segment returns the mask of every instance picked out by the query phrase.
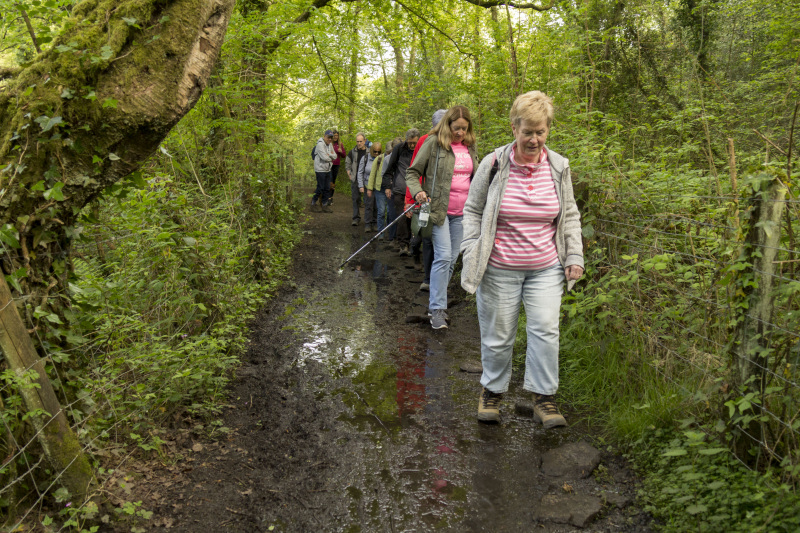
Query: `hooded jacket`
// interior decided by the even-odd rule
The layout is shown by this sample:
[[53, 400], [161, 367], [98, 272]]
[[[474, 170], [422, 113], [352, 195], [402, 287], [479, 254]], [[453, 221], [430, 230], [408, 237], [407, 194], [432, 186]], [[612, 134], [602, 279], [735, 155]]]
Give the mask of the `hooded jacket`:
[[314, 172], [327, 172], [331, 171], [332, 161], [336, 158], [336, 154], [333, 148], [332, 144], [326, 144], [323, 138], [321, 138], [317, 141], [314, 162]]
[[405, 195], [406, 189], [405, 176], [413, 154], [413, 149], [409, 148], [407, 142], [403, 142], [393, 148], [388, 164], [382, 175], [383, 177], [381, 185], [381, 190], [392, 189], [393, 194]]
[[[470, 293], [474, 293], [481, 282], [493, 249], [497, 226], [497, 217], [509, 178], [511, 149], [514, 143], [510, 143], [487, 155], [482, 161], [474, 177], [464, 209], [463, 224], [463, 237], [461, 248], [463, 262], [461, 284], [464, 289]], [[559, 214], [556, 220], [555, 244], [559, 260], [563, 268], [573, 265], [584, 267], [584, 263], [580, 216], [574, 196], [568, 159], [549, 149], [547, 153], [552, 177], [559, 202]], [[490, 170], [496, 158], [499, 170], [490, 184]], [[570, 280], [566, 286], [569, 291], [574, 285], [576, 280]]]

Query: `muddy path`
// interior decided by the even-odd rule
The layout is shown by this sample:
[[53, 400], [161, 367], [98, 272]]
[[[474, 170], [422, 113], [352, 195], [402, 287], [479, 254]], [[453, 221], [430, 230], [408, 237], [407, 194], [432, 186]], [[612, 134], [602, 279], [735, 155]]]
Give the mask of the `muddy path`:
[[621, 458], [591, 446], [593, 439], [564, 405], [570, 427], [545, 431], [527, 416], [518, 372], [503, 405], [503, 424], [494, 426], [481, 425], [475, 419], [479, 390], [479, 375], [462, 372], [459, 367], [480, 361], [477, 319], [472, 301], [460, 290], [451, 292], [451, 328], [434, 332], [427, 323], [407, 322], [407, 316], [426, 311], [427, 294], [418, 290], [423, 274], [388, 244], [372, 244], [340, 274], [336, 266], [373, 235], [350, 225], [350, 200], [337, 193], [333, 213], [310, 213], [305, 237], [295, 251], [291, 279], [253, 322], [250, 346], [230, 392], [229, 404], [224, 411], [224, 424], [232, 432], [210, 441], [202, 430], [185, 432], [173, 444], [186, 459], [151, 471], [137, 489], [145, 507], [155, 512], [146, 527], [154, 531], [294, 531], [396, 532], [405, 531], [479, 531], [502, 532], [537, 531], [649, 531], [649, 518], [634, 507], [635, 478]]

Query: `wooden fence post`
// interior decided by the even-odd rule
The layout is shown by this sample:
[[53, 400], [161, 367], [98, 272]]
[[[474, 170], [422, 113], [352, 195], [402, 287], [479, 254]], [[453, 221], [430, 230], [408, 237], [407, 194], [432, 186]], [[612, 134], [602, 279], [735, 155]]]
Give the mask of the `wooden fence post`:
[[[19, 391], [28, 412], [43, 410], [48, 415], [31, 417], [40, 444], [54, 471], [61, 474], [59, 478], [60, 483], [69, 490], [75, 500], [83, 503], [93, 480], [93, 473], [89, 462], [77, 437], [70, 427], [66, 416], [59, 403], [51, 383], [48, 378], [42, 361], [35, 350], [34, 345], [18, 312], [12, 296], [4, 277], [0, 271], [0, 347], [11, 370], [24, 379], [24, 384]], [[24, 377], [29, 369], [35, 371], [37, 377], [30, 383]]]
[[768, 367], [767, 357], [762, 354], [767, 347], [767, 340], [773, 312], [773, 285], [775, 273], [774, 261], [780, 246], [781, 230], [781, 219], [785, 206], [786, 187], [777, 179], [763, 183], [761, 191], [757, 191], [745, 244], [749, 249], [749, 260], [752, 264], [751, 272], [756, 286], [746, 291], [748, 302], [748, 307], [737, 327], [736, 336], [737, 343], [736, 354], [738, 373], [738, 385], [743, 386], [752, 377], [756, 377], [755, 389], [763, 390], [764, 369]]

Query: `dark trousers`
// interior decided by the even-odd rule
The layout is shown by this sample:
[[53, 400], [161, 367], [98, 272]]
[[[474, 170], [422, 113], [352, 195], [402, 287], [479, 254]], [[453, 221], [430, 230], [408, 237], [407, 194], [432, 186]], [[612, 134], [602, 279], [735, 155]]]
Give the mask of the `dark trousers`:
[[425, 275], [424, 282], [430, 284], [430, 275], [434, 257], [433, 245], [431, 238], [424, 238], [417, 236], [413, 236], [410, 245], [413, 256], [417, 258], [420, 256], [420, 249], [421, 247], [422, 263], [424, 267]]
[[330, 193], [331, 199], [334, 194], [335, 190], [335, 182], [339, 172], [340, 165], [332, 165], [331, 170], [331, 184], [330, 189], [331, 189]]
[[330, 186], [331, 182], [331, 174], [329, 170], [328, 172], [315, 172], [317, 183], [316, 189], [312, 199], [312, 204], [316, 204], [319, 199], [322, 205], [326, 205], [330, 202], [331, 194]]
[[376, 198], [376, 193], [380, 191], [373, 191], [371, 196], [364, 194], [364, 220], [365, 224], [376, 224], [377, 219]]
[[361, 193], [359, 189], [357, 180], [353, 180], [351, 183], [351, 193], [353, 210], [353, 214], [352, 219], [355, 221], [360, 221], [361, 219], [359, 206], [361, 198]]
[[[405, 216], [395, 225], [396, 231], [396, 239], [401, 246], [409, 244], [411, 235], [410, 228], [411, 219]], [[392, 197], [392, 204], [394, 205], [395, 217], [400, 216], [403, 212], [405, 208], [405, 194], [401, 193], [393, 192]]]

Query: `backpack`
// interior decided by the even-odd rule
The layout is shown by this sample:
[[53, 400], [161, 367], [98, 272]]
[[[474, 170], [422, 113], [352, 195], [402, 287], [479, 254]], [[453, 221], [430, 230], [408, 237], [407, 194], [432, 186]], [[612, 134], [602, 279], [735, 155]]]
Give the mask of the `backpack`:
[[312, 161], [315, 160], [316, 156], [316, 143], [312, 149], [311, 154]]

